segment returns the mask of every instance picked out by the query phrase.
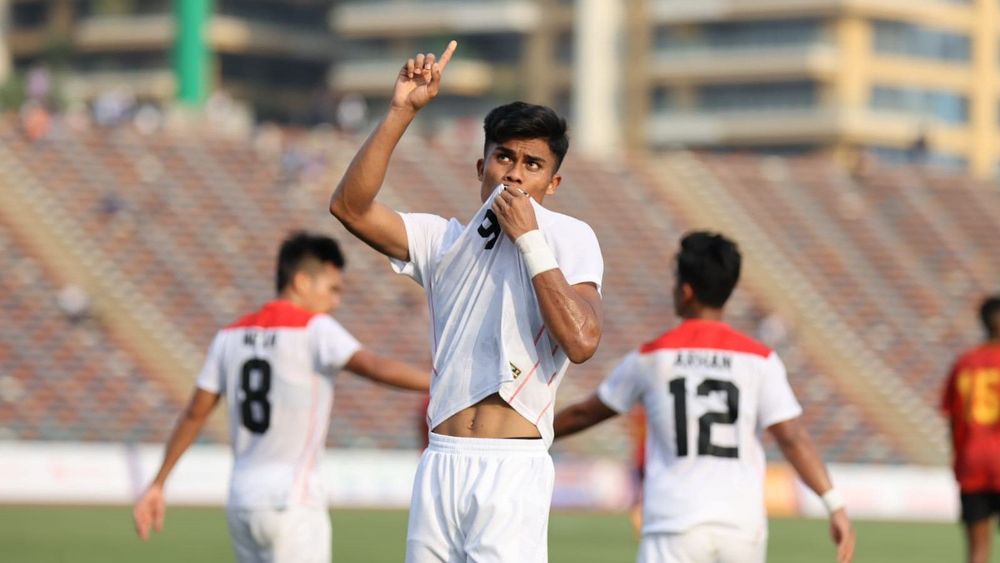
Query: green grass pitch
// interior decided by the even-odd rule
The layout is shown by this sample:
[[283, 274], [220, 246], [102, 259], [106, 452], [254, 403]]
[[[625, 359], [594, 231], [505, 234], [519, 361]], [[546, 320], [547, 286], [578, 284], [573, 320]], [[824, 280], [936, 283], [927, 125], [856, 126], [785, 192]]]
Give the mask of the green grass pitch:
[[[78, 507], [0, 506], [0, 561], [7, 563], [38, 563], [213, 562], [233, 560], [222, 509], [169, 508], [164, 532], [144, 544], [133, 535], [129, 507]], [[855, 523], [860, 537], [855, 561], [862, 563], [938, 563], [963, 560], [964, 553], [959, 525], [862, 521]], [[609, 563], [634, 561], [636, 544], [625, 515], [564, 512], [554, 512], [550, 525], [550, 562], [555, 563]], [[406, 519], [404, 511], [332, 510], [334, 562], [395, 563], [402, 560]], [[833, 562], [833, 549], [828, 539], [825, 520], [773, 519], [770, 526], [769, 563]]]

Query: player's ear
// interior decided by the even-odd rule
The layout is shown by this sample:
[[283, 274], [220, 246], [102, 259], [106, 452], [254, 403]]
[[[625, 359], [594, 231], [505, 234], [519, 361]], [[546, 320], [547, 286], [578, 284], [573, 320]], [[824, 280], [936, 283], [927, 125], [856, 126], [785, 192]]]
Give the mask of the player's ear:
[[550, 181], [546, 189], [546, 195], [554, 195], [558, 188], [561, 183], [561, 175], [555, 174]]
[[293, 275], [292, 284], [291, 282], [292, 289], [295, 293], [302, 294], [308, 290], [312, 281], [311, 277], [305, 270], [299, 270]]
[[481, 158], [477, 160], [476, 166], [477, 172], [477, 177], [479, 181], [483, 181], [484, 171], [484, 159]]
[[681, 295], [683, 299], [683, 302], [688, 303], [693, 302], [696, 298], [693, 288], [690, 284], [685, 282], [680, 287], [681, 291]]

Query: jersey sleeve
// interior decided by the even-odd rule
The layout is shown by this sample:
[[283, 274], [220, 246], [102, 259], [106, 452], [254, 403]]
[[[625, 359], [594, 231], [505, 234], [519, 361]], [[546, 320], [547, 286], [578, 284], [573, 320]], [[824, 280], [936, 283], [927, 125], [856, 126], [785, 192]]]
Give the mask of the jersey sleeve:
[[640, 399], [643, 391], [641, 367], [639, 360], [640, 356], [638, 352], [632, 352], [624, 358], [606, 379], [602, 382], [597, 391], [598, 398], [607, 406], [620, 414], [628, 412]]
[[557, 236], [550, 240], [553, 244], [553, 250], [558, 264], [569, 285], [574, 285], [582, 283], [593, 283], [601, 291], [604, 266], [602, 253], [596, 235], [589, 225], [580, 221], [574, 221], [565, 225], [560, 225], [560, 231]]
[[788, 380], [785, 366], [776, 353], [772, 352], [765, 362], [760, 398], [758, 405], [758, 419], [762, 428], [798, 417], [802, 414], [802, 409], [796, 398]]
[[322, 371], [331, 375], [341, 370], [354, 354], [362, 348], [361, 343], [338, 322], [328, 315], [319, 315], [310, 323], [311, 335], [318, 363]]
[[204, 364], [196, 379], [196, 387], [205, 391], [222, 395], [225, 391], [225, 375], [223, 367], [223, 335], [220, 331], [216, 336], [211, 344]]
[[408, 276], [422, 286], [426, 285], [424, 281], [430, 277], [434, 259], [437, 255], [449, 222], [438, 215], [419, 213], [399, 213], [405, 227], [408, 243], [409, 261], [390, 258], [390, 264], [396, 273]]

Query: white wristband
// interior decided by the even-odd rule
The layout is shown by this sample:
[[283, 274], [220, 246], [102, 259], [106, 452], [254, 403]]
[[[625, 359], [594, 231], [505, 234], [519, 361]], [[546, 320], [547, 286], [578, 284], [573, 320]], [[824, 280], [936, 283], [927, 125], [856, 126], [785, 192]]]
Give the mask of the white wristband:
[[535, 229], [524, 233], [515, 240], [515, 244], [521, 253], [530, 277], [533, 278], [540, 273], [554, 269], [559, 267], [554, 255], [545, 238], [543, 233], [539, 230]]
[[835, 488], [832, 488], [820, 497], [828, 513], [831, 514], [845, 507], [846, 505], [843, 495]]

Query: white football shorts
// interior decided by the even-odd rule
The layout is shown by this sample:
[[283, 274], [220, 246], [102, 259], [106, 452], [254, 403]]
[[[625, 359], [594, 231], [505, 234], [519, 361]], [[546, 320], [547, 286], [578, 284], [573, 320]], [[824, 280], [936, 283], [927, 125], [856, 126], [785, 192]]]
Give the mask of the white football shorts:
[[644, 534], [641, 539], [636, 563], [764, 563], [766, 559], [767, 538], [765, 533], [756, 537], [730, 527], [707, 524], [701, 524], [681, 533], [658, 533]]
[[422, 455], [415, 478], [408, 525], [406, 563], [547, 563], [547, 529], [554, 479], [554, 466], [542, 439], [495, 439], [459, 438], [430, 433], [429, 445]]
[[326, 509], [310, 508], [289, 508], [284, 510], [266, 509], [226, 509], [227, 521], [236, 557], [237, 563], [329, 563], [331, 559], [331, 537], [329, 513]]

